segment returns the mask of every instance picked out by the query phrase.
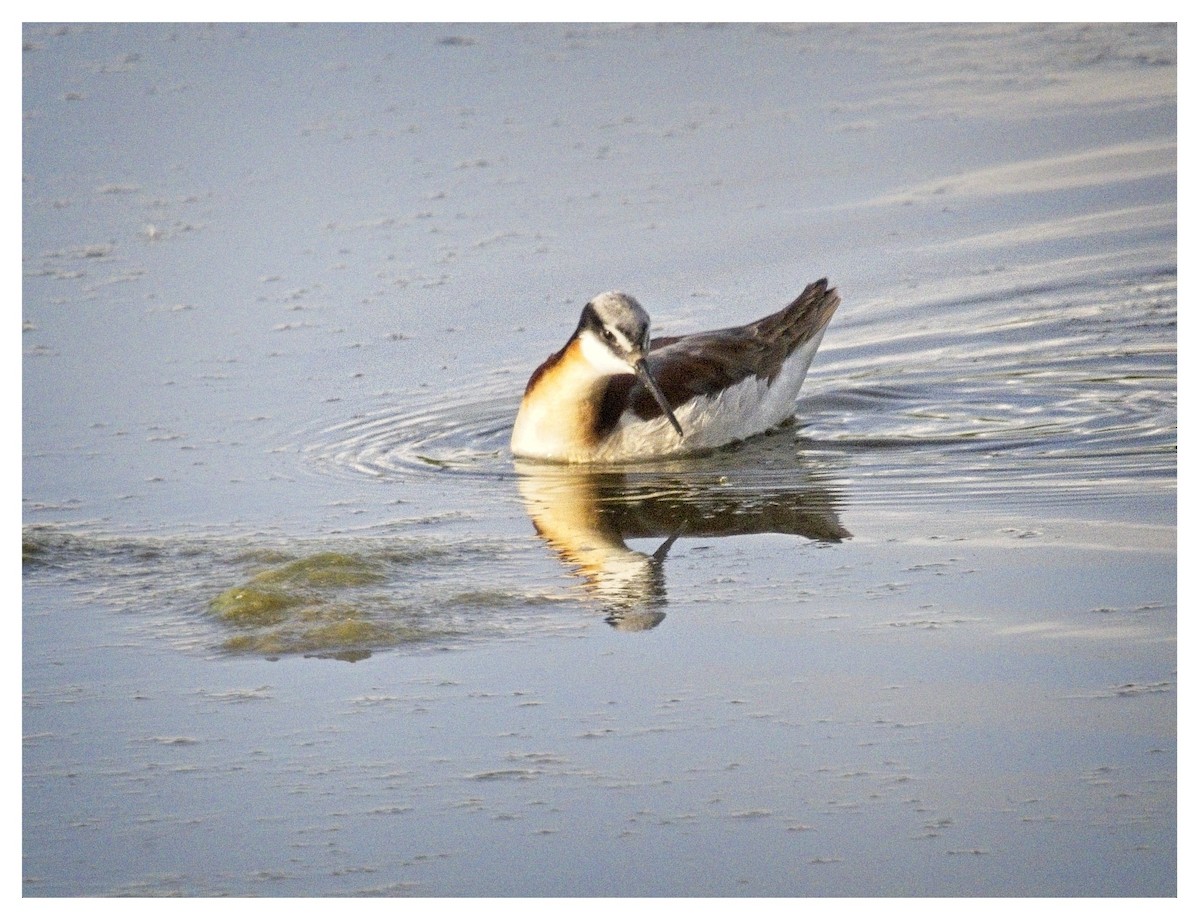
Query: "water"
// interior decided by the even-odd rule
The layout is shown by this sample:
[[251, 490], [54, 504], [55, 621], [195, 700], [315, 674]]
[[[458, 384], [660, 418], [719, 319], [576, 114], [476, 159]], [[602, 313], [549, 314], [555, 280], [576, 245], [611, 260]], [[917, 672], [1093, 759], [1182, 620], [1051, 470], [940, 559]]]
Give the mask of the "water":
[[[1173, 895], [1176, 887], [1176, 432], [1175, 29], [1155, 26], [631, 27], [29, 26], [24, 31], [23, 575], [24, 891], [26, 895]], [[507, 450], [508, 429], [528, 373], [567, 338], [587, 297], [616, 287], [637, 295], [663, 334], [730, 325], [772, 312], [821, 275], [844, 296], [789, 424], [756, 440], [702, 457], [593, 471], [516, 463]]]

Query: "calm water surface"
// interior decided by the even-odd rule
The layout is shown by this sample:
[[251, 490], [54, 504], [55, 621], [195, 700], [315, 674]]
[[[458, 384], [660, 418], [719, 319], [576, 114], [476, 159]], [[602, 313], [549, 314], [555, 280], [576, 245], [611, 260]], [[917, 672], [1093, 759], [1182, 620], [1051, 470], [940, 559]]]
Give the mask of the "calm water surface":
[[[26, 25], [24, 38], [23, 572], [24, 894], [29, 895], [1174, 895], [1176, 887], [1176, 31], [1167, 27], [67, 27]], [[790, 423], [762, 438], [702, 457], [598, 470], [522, 464], [508, 454], [508, 430], [528, 373], [571, 332], [583, 302], [602, 289], [629, 289], [667, 334], [743, 322], [774, 310], [826, 274], [844, 296]]]

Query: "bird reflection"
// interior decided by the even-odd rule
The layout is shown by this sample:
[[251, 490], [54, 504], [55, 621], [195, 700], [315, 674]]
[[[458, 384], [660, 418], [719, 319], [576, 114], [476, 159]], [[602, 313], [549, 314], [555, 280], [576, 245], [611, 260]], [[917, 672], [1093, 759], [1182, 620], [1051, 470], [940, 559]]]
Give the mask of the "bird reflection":
[[[718, 537], [772, 533], [795, 535], [822, 542], [838, 542], [851, 536], [838, 522], [835, 493], [799, 466], [782, 472], [739, 468], [723, 471], [688, 467], [687, 461], [620, 469], [552, 465], [517, 460], [518, 489], [538, 534], [583, 581], [584, 591], [604, 609], [607, 621], [619, 630], [649, 630], [665, 619], [667, 598], [663, 566], [673, 543], [680, 537]], [[627, 539], [662, 538], [662, 543], [650, 554], [629, 548]]]

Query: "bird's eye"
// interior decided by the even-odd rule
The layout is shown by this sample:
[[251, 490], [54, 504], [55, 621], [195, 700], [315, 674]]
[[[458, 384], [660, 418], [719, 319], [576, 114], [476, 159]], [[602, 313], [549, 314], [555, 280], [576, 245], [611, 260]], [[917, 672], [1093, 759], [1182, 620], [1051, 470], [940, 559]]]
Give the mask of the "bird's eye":
[[611, 343], [615, 343], [616, 338], [612, 330], [605, 328], [603, 331], [604, 338]]

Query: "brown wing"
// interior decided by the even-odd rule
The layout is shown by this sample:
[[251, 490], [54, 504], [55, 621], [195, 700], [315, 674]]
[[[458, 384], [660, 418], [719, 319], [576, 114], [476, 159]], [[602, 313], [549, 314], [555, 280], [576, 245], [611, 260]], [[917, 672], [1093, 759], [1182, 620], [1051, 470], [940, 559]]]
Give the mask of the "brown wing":
[[[772, 381], [793, 351], [825, 328], [840, 302], [836, 289], [829, 289], [826, 278], [808, 285], [801, 295], [781, 311], [746, 325], [680, 337], [663, 337], [652, 340], [647, 360], [652, 373], [673, 410], [697, 396], [715, 394], [752, 375]], [[633, 376], [623, 375], [610, 379], [602, 404], [599, 422], [601, 436], [611, 430], [627, 408], [646, 420], [664, 415], [663, 411], [647, 388]]]

